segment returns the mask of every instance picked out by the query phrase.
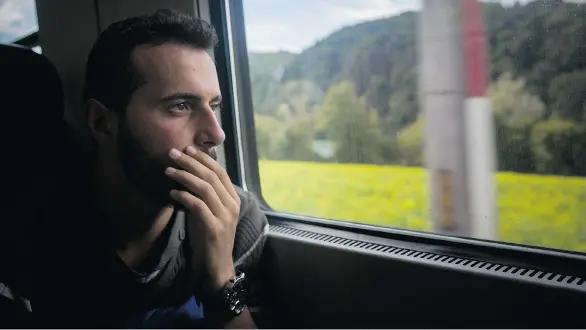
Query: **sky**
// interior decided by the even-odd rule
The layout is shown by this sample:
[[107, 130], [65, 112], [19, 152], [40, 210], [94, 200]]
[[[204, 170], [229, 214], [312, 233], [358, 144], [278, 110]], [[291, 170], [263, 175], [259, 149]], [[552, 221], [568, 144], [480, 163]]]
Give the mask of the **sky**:
[[17, 38], [25, 36], [36, 31], [38, 28], [36, 16], [35, 0], [0, 0], [0, 42], [10, 42]]
[[294, 52], [299, 52], [335, 31], [345, 26], [353, 25], [360, 22], [396, 15], [405, 11], [418, 9], [421, 5], [421, 0], [243, 0], [248, 50], [258, 52], [284, 50]]
[[[247, 42], [248, 50], [255, 52], [270, 52], [282, 50], [294, 52], [299, 52], [309, 47], [317, 41], [346, 26], [353, 25], [360, 22], [393, 16], [409, 10], [419, 10], [422, 0], [242, 0], [244, 5]], [[35, 31], [37, 27], [36, 13], [34, 0], [0, 0], [0, 42], [11, 41]], [[518, 0], [485, 0], [511, 4]], [[586, 2], [586, 0], [570, 0], [574, 2]], [[520, 0], [524, 2], [532, 0]]]
[[[408, 11], [419, 10], [422, 5], [422, 0], [242, 0], [244, 5], [246, 32], [248, 50], [252, 52], [270, 52], [282, 50], [293, 52], [299, 52], [323, 38], [345, 26], [354, 25], [360, 22], [393, 16]], [[533, 0], [480, 0], [484, 2], [499, 2], [506, 6], [517, 2], [526, 3]], [[566, 2], [577, 2], [586, 3], [586, 0], [566, 0]]]

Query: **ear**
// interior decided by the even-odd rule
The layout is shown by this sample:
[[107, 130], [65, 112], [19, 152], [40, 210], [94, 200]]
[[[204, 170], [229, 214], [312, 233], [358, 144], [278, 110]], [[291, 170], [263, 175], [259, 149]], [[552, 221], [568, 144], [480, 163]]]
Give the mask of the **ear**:
[[86, 123], [93, 138], [97, 142], [112, 138], [117, 134], [117, 115], [111, 110], [106, 107], [100, 102], [94, 99], [88, 99], [84, 106], [86, 121]]

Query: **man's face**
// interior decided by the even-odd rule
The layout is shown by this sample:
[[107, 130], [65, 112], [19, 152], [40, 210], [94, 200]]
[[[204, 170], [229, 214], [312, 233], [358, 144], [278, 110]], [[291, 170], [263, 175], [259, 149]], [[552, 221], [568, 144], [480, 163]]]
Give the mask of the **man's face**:
[[215, 116], [215, 111], [219, 110], [221, 100], [219, 85], [214, 62], [205, 51], [182, 45], [166, 44], [158, 46], [145, 46], [137, 48], [132, 55], [133, 63], [145, 82], [133, 93], [125, 112], [119, 120], [116, 142], [117, 154], [123, 175], [135, 186], [152, 197], [164, 204], [174, 204], [169, 195], [170, 190], [179, 186], [164, 174], [165, 167], [174, 166], [168, 155], [171, 148], [182, 150], [187, 146], [192, 145], [216, 159], [215, 147], [224, 141], [225, 135]]

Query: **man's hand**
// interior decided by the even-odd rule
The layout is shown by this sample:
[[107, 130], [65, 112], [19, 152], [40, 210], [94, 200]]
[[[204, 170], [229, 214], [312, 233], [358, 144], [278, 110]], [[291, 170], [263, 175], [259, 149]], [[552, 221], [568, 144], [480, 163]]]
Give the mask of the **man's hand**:
[[187, 147], [184, 153], [173, 148], [168, 155], [175, 161], [179, 168], [168, 167], [166, 171], [168, 176], [184, 186], [186, 190], [171, 190], [171, 197], [183, 205], [189, 213], [187, 226], [191, 245], [194, 252], [196, 272], [204, 271], [203, 277], [207, 280], [202, 288], [209, 293], [215, 293], [225, 285], [235, 274], [232, 255], [235, 233], [238, 221], [240, 206], [240, 199], [233, 187], [228, 175], [220, 165], [207, 154], [192, 147]]

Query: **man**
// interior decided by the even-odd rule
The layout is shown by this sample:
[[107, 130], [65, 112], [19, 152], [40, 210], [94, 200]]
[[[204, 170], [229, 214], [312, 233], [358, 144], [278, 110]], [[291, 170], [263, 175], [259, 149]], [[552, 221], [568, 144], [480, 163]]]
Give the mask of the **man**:
[[[111, 24], [99, 37], [88, 57], [84, 90], [85, 116], [95, 147], [94, 153], [86, 160], [74, 153], [65, 171], [69, 178], [59, 189], [68, 191], [67, 198], [45, 194], [51, 208], [37, 233], [36, 249], [40, 257], [34, 268], [34, 295], [31, 300], [33, 314], [42, 328], [51, 325], [93, 327], [255, 327], [240, 287], [252, 275], [261, 253], [268, 228], [266, 219], [252, 195], [233, 185], [225, 171], [216, 161], [216, 147], [224, 141], [225, 136], [215, 116], [221, 109], [221, 95], [214, 62], [208, 53], [217, 43], [216, 32], [206, 22], [169, 10], [161, 10], [149, 16], [135, 17]], [[197, 322], [202, 313], [203, 306], [203, 325]], [[233, 301], [223, 301], [227, 294]]]

